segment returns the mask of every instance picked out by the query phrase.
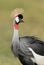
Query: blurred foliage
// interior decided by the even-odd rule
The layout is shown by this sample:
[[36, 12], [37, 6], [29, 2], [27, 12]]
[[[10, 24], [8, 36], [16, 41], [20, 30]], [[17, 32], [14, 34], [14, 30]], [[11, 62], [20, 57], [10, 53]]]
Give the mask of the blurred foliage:
[[20, 24], [19, 27], [20, 28], [19, 31], [19, 35], [22, 36], [28, 35], [29, 36], [35, 36], [39, 38], [44, 41], [44, 0], [26, 0], [28, 1], [24, 0], [0, 0], [0, 65], [18, 65], [19, 64], [20, 65], [20, 61], [19, 63], [18, 59], [14, 58], [13, 54], [12, 54], [11, 50], [10, 46], [11, 48], [11, 43], [13, 32], [13, 22], [11, 20], [10, 16], [11, 10], [15, 9], [16, 8], [23, 8], [24, 10], [24, 22], [25, 20], [24, 24]]

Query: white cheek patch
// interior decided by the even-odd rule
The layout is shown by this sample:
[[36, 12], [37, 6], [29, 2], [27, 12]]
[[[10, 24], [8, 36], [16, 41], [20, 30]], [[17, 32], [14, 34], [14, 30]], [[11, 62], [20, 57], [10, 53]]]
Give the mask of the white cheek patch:
[[16, 23], [20, 22], [19, 21], [19, 18], [17, 16], [15, 19]]

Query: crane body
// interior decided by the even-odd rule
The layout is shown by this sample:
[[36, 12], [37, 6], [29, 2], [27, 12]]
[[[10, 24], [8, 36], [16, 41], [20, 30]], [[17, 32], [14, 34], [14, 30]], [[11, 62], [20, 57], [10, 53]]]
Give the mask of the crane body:
[[13, 53], [17, 58], [18, 56], [18, 58], [22, 64], [23, 65], [44, 65], [44, 42], [33, 36], [27, 36], [19, 37], [19, 23], [22, 22], [23, 22], [23, 15], [22, 14], [18, 14], [13, 21], [14, 30], [12, 42], [11, 49]]

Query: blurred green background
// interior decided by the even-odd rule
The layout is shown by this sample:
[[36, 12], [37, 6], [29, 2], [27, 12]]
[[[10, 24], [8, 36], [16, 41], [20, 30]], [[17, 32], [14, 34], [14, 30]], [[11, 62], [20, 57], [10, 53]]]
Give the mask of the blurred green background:
[[10, 49], [12, 39], [13, 31], [13, 22], [11, 20], [10, 16], [11, 10], [15, 9], [16, 8], [23, 8], [24, 10], [24, 20], [25, 20], [24, 24], [20, 24], [19, 27], [19, 35], [22, 36], [28, 35], [29, 36], [35, 36], [39, 38], [44, 41], [44, 0], [0, 0], [0, 65], [21, 65], [18, 59], [14, 57], [11, 51], [11, 47]]

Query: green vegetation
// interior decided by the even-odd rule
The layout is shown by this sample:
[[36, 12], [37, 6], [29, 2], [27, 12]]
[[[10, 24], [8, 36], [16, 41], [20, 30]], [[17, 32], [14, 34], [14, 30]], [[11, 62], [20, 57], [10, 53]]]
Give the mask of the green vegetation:
[[11, 45], [11, 43], [13, 32], [13, 25], [11, 24], [13, 24], [10, 18], [10, 14], [11, 10], [13, 10], [15, 8], [23, 8], [24, 10], [24, 20], [25, 20], [24, 24], [21, 24], [19, 25], [20, 29], [19, 30], [20, 36], [23, 36], [28, 35], [28, 36], [32, 35], [37, 37], [44, 41], [44, 0], [26, 0], [28, 1], [24, 0], [18, 0], [20, 1], [16, 0], [0, 0], [0, 65], [21, 65], [18, 59], [14, 57], [11, 51], [11, 47], [10, 49]]

